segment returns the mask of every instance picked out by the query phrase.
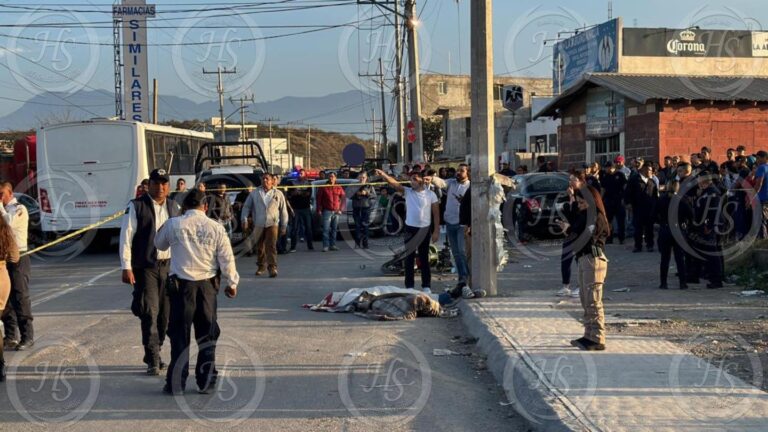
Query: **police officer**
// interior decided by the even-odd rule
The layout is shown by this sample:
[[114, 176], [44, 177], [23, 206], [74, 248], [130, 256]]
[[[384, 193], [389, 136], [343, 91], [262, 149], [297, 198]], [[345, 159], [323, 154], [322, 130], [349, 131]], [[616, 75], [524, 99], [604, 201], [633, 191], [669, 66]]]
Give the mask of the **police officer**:
[[133, 298], [131, 310], [141, 321], [142, 343], [144, 347], [144, 361], [149, 375], [158, 375], [165, 365], [161, 360], [160, 351], [165, 338], [168, 322], [169, 304], [165, 289], [165, 282], [168, 276], [171, 254], [166, 251], [158, 251], [154, 245], [154, 241], [157, 231], [165, 224], [167, 220], [180, 214], [180, 206], [173, 200], [167, 199], [169, 192], [169, 178], [165, 170], [157, 169], [150, 174], [148, 192], [141, 197], [131, 201], [126, 215], [123, 219], [120, 238], [120, 255], [122, 270], [122, 282], [133, 286]]
[[[3, 314], [3, 321], [6, 332], [4, 346], [10, 348], [15, 348], [18, 352], [33, 346], [34, 342], [33, 319], [29, 294], [29, 280], [31, 272], [30, 260], [29, 256], [22, 256], [17, 263], [7, 262], [6, 266], [10, 277], [11, 285], [11, 292]], [[0, 216], [10, 225], [19, 251], [22, 255], [28, 250], [27, 241], [29, 218], [27, 209], [17, 201], [13, 194], [13, 186], [11, 182], [0, 182]], [[20, 334], [20, 340], [17, 344], [15, 336], [18, 330]]]
[[706, 287], [710, 289], [723, 288], [722, 275], [723, 271], [721, 258], [722, 254], [722, 249], [718, 232], [721, 201], [721, 195], [713, 183], [712, 174], [704, 169], [698, 177], [699, 192], [694, 202], [694, 216], [693, 225], [696, 235], [695, 242], [697, 251], [701, 256], [694, 261], [695, 266], [693, 272], [696, 278], [701, 277], [703, 268], [706, 264], [707, 276], [709, 282]]
[[194, 189], [184, 198], [184, 216], [172, 219], [162, 227], [155, 239], [155, 246], [160, 250], [170, 250], [172, 254], [170, 277], [168, 285], [171, 309], [168, 335], [171, 341], [171, 359], [163, 392], [174, 395], [183, 394], [188, 375], [191, 326], [194, 326], [198, 350], [195, 374], [199, 392], [205, 394], [211, 390], [216, 381], [215, 350], [220, 328], [217, 324], [217, 295], [219, 283], [216, 279], [220, 270], [226, 297], [235, 298], [239, 279], [231, 246], [224, 227], [206, 216], [206, 198], [203, 192]]

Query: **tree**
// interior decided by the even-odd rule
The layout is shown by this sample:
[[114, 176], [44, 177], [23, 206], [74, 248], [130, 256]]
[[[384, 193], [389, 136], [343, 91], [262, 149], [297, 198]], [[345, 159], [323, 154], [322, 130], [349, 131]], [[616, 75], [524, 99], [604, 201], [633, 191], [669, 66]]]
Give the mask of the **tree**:
[[432, 117], [434, 118], [422, 118], [422, 125], [423, 145], [427, 158], [430, 163], [434, 158], [434, 151], [441, 146], [443, 141], [443, 123], [441, 119]]

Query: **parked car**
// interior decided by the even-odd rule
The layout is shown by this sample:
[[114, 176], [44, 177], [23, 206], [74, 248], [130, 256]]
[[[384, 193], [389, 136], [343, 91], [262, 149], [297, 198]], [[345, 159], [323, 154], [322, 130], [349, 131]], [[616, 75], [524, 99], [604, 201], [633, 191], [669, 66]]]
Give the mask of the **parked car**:
[[562, 236], [562, 232], [556, 222], [557, 218], [564, 219], [561, 213], [563, 204], [568, 201], [569, 174], [560, 172], [552, 173], [533, 173], [514, 176], [513, 181], [517, 187], [507, 195], [507, 202], [504, 207], [504, 214], [505, 224], [511, 223], [514, 228], [513, 231], [519, 241], [527, 241], [539, 236]]
[[37, 201], [32, 197], [22, 193], [14, 192], [14, 196], [19, 203], [26, 207], [29, 215], [28, 236], [28, 242], [30, 247], [36, 247], [45, 243], [41, 228], [40, 211], [40, 207]]
[[[351, 198], [357, 188], [356, 186], [343, 186], [345, 185], [358, 184], [358, 180], [354, 179], [337, 179], [337, 183], [344, 188], [347, 197], [346, 210], [345, 214], [339, 220], [339, 229], [340, 233], [344, 228], [354, 229], [354, 222]], [[385, 215], [386, 209], [379, 207], [378, 200], [374, 200], [371, 206], [369, 231], [373, 234], [379, 234], [383, 232], [384, 228]], [[316, 212], [316, 196], [319, 189], [315, 187], [312, 191], [311, 205], [313, 216], [313, 228], [316, 238], [322, 235], [322, 219]], [[313, 186], [327, 184], [327, 180], [316, 180], [312, 182]]]

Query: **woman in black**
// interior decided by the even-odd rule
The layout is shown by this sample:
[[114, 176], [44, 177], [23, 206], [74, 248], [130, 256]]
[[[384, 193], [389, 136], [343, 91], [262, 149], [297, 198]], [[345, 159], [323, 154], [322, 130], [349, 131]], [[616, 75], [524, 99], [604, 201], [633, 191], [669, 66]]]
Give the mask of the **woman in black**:
[[607, 271], [608, 260], [605, 255], [605, 242], [610, 234], [610, 228], [606, 218], [604, 206], [600, 194], [596, 189], [589, 186], [585, 186], [575, 191], [575, 203], [578, 210], [572, 223], [561, 222], [561, 226], [568, 235], [576, 235], [573, 244], [577, 264], [580, 287], [580, 298], [584, 313], [584, 337], [571, 341], [573, 346], [590, 351], [600, 351], [605, 350], [605, 324], [603, 302], [603, 287]]

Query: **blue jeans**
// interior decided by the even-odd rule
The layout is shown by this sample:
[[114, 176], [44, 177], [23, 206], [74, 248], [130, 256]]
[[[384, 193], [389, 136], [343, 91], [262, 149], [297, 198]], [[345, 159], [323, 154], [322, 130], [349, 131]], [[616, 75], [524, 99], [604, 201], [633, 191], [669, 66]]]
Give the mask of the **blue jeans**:
[[324, 210], [322, 214], [323, 232], [323, 248], [328, 247], [335, 246], [337, 233], [338, 215], [337, 213], [329, 210]]
[[447, 237], [455, 263], [460, 283], [468, 281], [469, 271], [465, 251], [464, 227], [460, 225], [446, 224]]
[[357, 208], [353, 208], [353, 218], [355, 225], [355, 242], [357, 246], [368, 247], [370, 216], [371, 211], [370, 207], [359, 207]]

